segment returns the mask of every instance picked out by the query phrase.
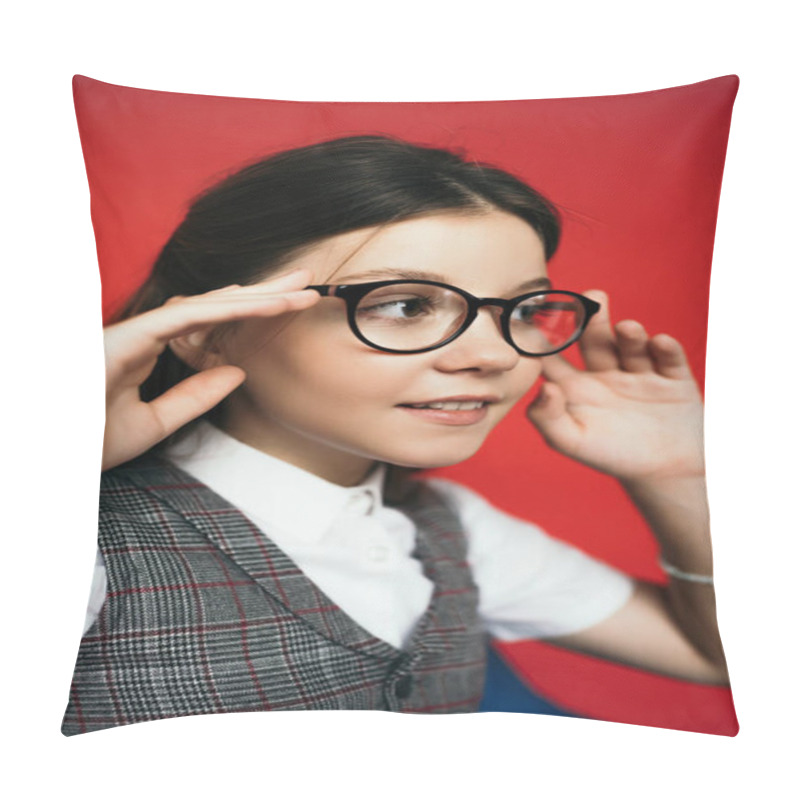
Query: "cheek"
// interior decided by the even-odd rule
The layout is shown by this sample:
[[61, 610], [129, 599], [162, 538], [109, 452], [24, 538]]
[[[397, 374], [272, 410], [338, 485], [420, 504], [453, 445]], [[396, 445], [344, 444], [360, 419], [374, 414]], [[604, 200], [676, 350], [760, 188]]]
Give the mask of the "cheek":
[[361, 403], [376, 401], [384, 404], [398, 402], [420, 368], [409, 360], [378, 353], [365, 347], [348, 331], [326, 326], [324, 332], [298, 319], [288, 326], [282, 319], [244, 326], [238, 333], [236, 346], [230, 348], [229, 361], [245, 369], [248, 376], [244, 388], [261, 404], [284, 409], [305, 409], [310, 406], [318, 408], [322, 414], [344, 410], [354, 410]]
[[542, 364], [540, 359], [530, 358], [522, 358], [510, 376], [510, 390], [509, 394], [514, 397], [515, 402], [524, 396], [538, 380], [542, 373]]
[[315, 402], [324, 397], [328, 406], [351, 414], [377, 412], [390, 408], [407, 398], [409, 391], [418, 381], [419, 373], [412, 365], [371, 351], [367, 353], [360, 352], [357, 346], [342, 352], [331, 353], [329, 349], [313, 365], [305, 361], [291, 365], [290, 382], [293, 386], [310, 388]]

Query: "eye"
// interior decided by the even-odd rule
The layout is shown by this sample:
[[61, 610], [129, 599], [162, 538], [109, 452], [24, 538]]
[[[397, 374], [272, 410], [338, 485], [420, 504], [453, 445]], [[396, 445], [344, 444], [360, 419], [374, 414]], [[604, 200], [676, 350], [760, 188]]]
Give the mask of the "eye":
[[431, 297], [415, 295], [376, 297], [368, 295], [358, 307], [358, 315], [372, 319], [391, 321], [409, 321], [417, 318], [424, 317], [433, 312], [436, 305], [435, 300]]
[[565, 316], [578, 310], [575, 302], [551, 301], [533, 298], [516, 306], [511, 315], [511, 320], [515, 322], [522, 322], [528, 324], [534, 321], [543, 322], [558, 316]]

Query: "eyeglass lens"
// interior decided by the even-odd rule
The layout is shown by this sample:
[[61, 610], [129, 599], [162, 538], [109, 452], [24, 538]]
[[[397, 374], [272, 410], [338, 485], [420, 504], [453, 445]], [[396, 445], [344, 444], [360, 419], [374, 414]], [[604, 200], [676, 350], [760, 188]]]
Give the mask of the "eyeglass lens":
[[[443, 287], [412, 283], [382, 286], [366, 294], [357, 305], [355, 316], [356, 325], [363, 336], [376, 346], [398, 351], [422, 350], [442, 343], [462, 328], [469, 311], [467, 300], [459, 294]], [[561, 348], [575, 336], [583, 324], [585, 312], [582, 304], [573, 296], [557, 292], [547, 292], [520, 301], [513, 309], [508, 321], [509, 334], [518, 348], [531, 355], [543, 355]]]

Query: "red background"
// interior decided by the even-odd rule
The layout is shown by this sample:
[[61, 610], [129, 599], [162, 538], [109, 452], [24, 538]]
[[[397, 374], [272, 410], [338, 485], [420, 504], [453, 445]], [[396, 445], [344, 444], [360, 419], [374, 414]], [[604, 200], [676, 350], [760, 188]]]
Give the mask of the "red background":
[[[90, 187], [106, 319], [145, 278], [158, 251], [181, 219], [192, 196], [243, 164], [278, 151], [344, 135], [386, 134], [418, 143], [466, 151], [469, 156], [508, 170], [543, 192], [562, 209], [565, 224], [562, 247], [549, 265], [555, 287], [580, 291], [600, 287], [609, 293], [613, 320], [635, 318], [643, 322], [649, 333], [668, 332], [684, 344], [697, 379], [703, 383], [710, 268], [718, 201], [731, 112], [739, 80], [730, 76], [672, 89], [622, 96], [541, 100], [434, 103], [317, 103], [242, 99], [148, 91], [111, 85], [78, 76], [74, 82], [76, 108]], [[524, 401], [492, 435], [480, 453], [466, 463], [437, 472], [479, 490], [496, 505], [528, 520], [637, 577], [662, 582], [654, 539], [616, 482], [550, 451], [523, 416]], [[579, 713], [603, 719], [730, 734], [738, 730], [729, 690], [696, 686], [562, 651], [540, 642], [502, 645], [502, 652], [522, 677], [551, 700]]]

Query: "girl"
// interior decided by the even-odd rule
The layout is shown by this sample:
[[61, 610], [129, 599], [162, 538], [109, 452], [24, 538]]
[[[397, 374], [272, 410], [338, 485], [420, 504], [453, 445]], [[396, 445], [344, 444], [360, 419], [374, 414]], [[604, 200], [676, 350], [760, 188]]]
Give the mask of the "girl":
[[[106, 335], [107, 405], [97, 574], [64, 723], [65, 735], [169, 716], [249, 710], [374, 708], [415, 712], [475, 711], [483, 684], [486, 632], [503, 639], [543, 637], [561, 645], [689, 680], [725, 684], [726, 668], [715, 620], [703, 461], [701, 399], [679, 342], [663, 334], [651, 338], [637, 321], [610, 324], [605, 294], [552, 289], [546, 267], [560, 240], [558, 214], [546, 199], [511, 175], [443, 151], [380, 137], [349, 137], [278, 154], [238, 172], [199, 198], [161, 253], [148, 280]], [[527, 415], [552, 448], [618, 479], [654, 530], [671, 580], [667, 590], [636, 582], [493, 507], [464, 487], [442, 480], [413, 481], [410, 471], [455, 464], [475, 454], [490, 431], [541, 376], [545, 380]], [[586, 370], [575, 369], [558, 354], [578, 339]]]

